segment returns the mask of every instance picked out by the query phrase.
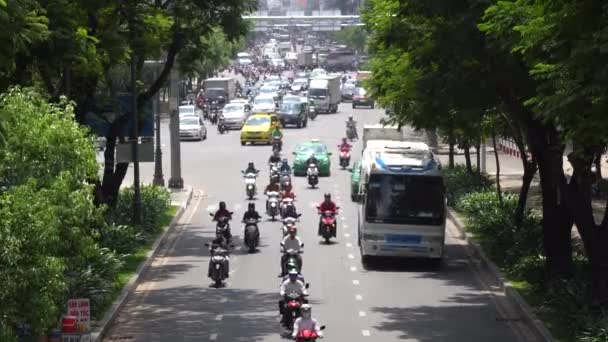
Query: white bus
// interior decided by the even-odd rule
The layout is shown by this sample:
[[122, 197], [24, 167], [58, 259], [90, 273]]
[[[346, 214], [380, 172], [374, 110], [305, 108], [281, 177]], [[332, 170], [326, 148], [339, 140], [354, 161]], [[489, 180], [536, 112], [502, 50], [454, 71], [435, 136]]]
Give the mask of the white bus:
[[362, 156], [359, 186], [358, 239], [363, 262], [368, 262], [371, 257], [378, 256], [431, 258], [440, 263], [444, 250], [447, 209], [444, 182], [441, 172], [441, 164], [426, 144], [419, 142], [408, 142], [392, 140], [371, 140], [366, 142], [366, 146]]

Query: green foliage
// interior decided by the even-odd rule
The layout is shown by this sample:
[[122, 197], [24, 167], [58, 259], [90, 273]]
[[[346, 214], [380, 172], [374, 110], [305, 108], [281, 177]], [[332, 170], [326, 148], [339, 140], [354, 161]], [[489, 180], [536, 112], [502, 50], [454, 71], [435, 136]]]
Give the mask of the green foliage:
[[74, 180], [82, 181], [96, 176], [98, 168], [96, 160], [94, 143], [88, 135], [86, 130], [74, 121], [73, 107], [71, 103], [64, 99], [58, 104], [49, 104], [42, 96], [31, 90], [14, 88], [7, 93], [0, 96], [0, 107], [2, 111], [8, 114], [3, 123], [5, 128], [3, 153], [0, 154], [0, 182], [10, 185], [22, 184], [31, 178], [36, 179], [38, 186], [44, 187], [50, 184], [63, 170], [69, 170]]
[[[157, 227], [158, 222], [160, 222], [165, 212], [171, 203], [170, 193], [165, 188], [154, 185], [145, 185], [141, 187], [141, 204], [143, 216], [142, 226], [145, 232], [153, 232]], [[133, 204], [133, 200], [134, 192], [132, 187], [122, 189], [117, 206], [112, 210], [113, 221], [120, 225], [127, 225], [132, 222]]]
[[493, 189], [493, 180], [487, 175], [468, 172], [465, 166], [461, 164], [457, 164], [454, 168], [449, 168], [443, 169], [443, 174], [447, 189], [448, 206], [456, 206], [462, 197], [472, 192], [487, 191]]
[[334, 38], [339, 42], [348, 46], [352, 48], [362, 54], [366, 49], [366, 45], [368, 33], [365, 27], [359, 26], [348, 26], [341, 29], [342, 30], [334, 32]]

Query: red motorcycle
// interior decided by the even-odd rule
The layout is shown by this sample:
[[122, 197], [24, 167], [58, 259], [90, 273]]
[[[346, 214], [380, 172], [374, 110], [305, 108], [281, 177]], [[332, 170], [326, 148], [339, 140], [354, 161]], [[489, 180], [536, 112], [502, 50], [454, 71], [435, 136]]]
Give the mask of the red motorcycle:
[[346, 147], [340, 147], [339, 159], [339, 163], [342, 168], [342, 169], [346, 169], [349, 165], [350, 161], [350, 148]]
[[[299, 332], [296, 337], [296, 342], [304, 342], [309, 341], [307, 342], [316, 341], [319, 337], [319, 336], [316, 331], [308, 329], [304, 329]], [[324, 330], [326, 326], [322, 326], [321, 325], [320, 330]]]
[[284, 316], [283, 323], [285, 328], [292, 331], [294, 324], [295, 320], [300, 317], [300, 308], [305, 302], [304, 296], [298, 293], [293, 292], [285, 295], [285, 306], [282, 313]]
[[[328, 210], [320, 212], [321, 216], [321, 228], [320, 235], [324, 238], [326, 243], [329, 244], [331, 238], [336, 236], [337, 227], [336, 222], [336, 217], [339, 207], [337, 207], [335, 212]], [[321, 209], [318, 206], [317, 209]]]

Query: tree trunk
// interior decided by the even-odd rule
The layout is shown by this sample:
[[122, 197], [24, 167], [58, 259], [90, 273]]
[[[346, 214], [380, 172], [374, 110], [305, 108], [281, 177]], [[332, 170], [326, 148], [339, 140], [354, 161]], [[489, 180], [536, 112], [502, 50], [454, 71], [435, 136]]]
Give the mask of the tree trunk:
[[595, 174], [597, 182], [601, 181], [603, 177], [602, 172], [602, 165], [601, 167], [602, 156], [605, 151], [605, 149], [601, 149], [598, 153], [596, 153], [594, 160], [594, 165], [596, 170]]
[[464, 139], [462, 143], [462, 147], [464, 150], [465, 163], [467, 171], [471, 174], [473, 174], [474, 173], [472, 167], [470, 152], [470, 144], [468, 140]]
[[476, 155], [476, 171], [479, 177], [481, 177], [481, 157], [480, 153], [481, 147], [480, 141], [478, 140], [475, 145]]
[[492, 140], [495, 159], [496, 167], [496, 185], [497, 195], [500, 203], [502, 203], [503, 199], [500, 181], [500, 162], [498, 152], [497, 153], [496, 135], [493, 131], [492, 134]]
[[[569, 160], [573, 167], [573, 174], [566, 188], [567, 192], [568, 206], [570, 214], [573, 218], [581, 237], [591, 270], [591, 283], [593, 303], [599, 305], [608, 303], [608, 249], [604, 247], [608, 245], [608, 211], [604, 213], [604, 218], [599, 226], [595, 222], [592, 201], [591, 187], [593, 179], [591, 168], [591, 164], [595, 162], [596, 156], [593, 152], [589, 152], [582, 156], [578, 156], [572, 153], [568, 156]], [[608, 201], [606, 207], [608, 210]]]
[[455, 141], [453, 125], [451, 124], [450, 123], [448, 135], [449, 153], [449, 160], [448, 167], [453, 169], [455, 165], [454, 161], [455, 147], [456, 142]]

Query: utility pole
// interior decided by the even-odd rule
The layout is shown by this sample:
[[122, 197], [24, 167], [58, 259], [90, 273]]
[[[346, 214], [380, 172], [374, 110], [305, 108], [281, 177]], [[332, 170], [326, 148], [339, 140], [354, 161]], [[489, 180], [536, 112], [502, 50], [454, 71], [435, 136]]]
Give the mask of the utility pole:
[[[133, 215], [133, 223], [137, 224], [141, 223], [141, 204], [140, 179], [138, 141], [139, 132], [138, 127], [137, 99], [136, 78], [136, 66], [135, 55], [132, 48], [130, 61], [131, 83], [132, 100], [131, 98], [133, 122], [131, 136], [132, 150], [134, 170], [134, 182]], [[134, 24], [134, 9], [128, 4], [130, 39], [132, 45], [135, 39]]]
[[[161, 129], [160, 106], [160, 91], [158, 91], [155, 97], [154, 112], [155, 110], [155, 170], [153, 180], [153, 184], [159, 186], [164, 186], [165, 184], [162, 167], [162, 160], [161, 137]], [[154, 79], [158, 77], [156, 68], [155, 66]]]
[[170, 114], [170, 122], [169, 126], [170, 130], [171, 154], [171, 177], [168, 186], [173, 189], [183, 189], [184, 183], [181, 174], [181, 150], [179, 132], [179, 115], [178, 111], [179, 101], [179, 77], [177, 67], [171, 69], [170, 78], [170, 104], [169, 108]]

